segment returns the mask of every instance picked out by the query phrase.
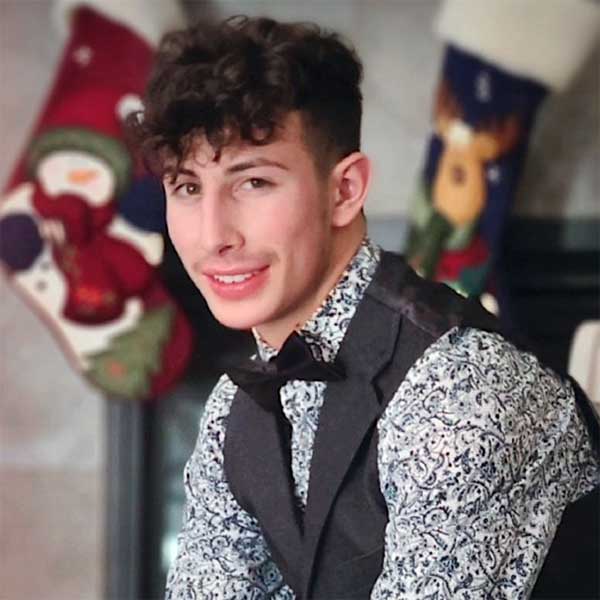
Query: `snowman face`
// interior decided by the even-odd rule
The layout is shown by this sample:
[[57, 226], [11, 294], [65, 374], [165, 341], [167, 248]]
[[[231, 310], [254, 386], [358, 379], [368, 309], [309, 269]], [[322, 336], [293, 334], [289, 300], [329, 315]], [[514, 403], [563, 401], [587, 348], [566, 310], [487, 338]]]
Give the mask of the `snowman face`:
[[77, 150], [61, 150], [50, 153], [40, 161], [37, 171], [37, 177], [44, 191], [50, 196], [54, 196], [65, 193], [78, 195], [93, 205], [97, 206], [105, 204], [113, 198], [115, 183], [115, 178], [112, 171], [106, 162], [86, 152]]

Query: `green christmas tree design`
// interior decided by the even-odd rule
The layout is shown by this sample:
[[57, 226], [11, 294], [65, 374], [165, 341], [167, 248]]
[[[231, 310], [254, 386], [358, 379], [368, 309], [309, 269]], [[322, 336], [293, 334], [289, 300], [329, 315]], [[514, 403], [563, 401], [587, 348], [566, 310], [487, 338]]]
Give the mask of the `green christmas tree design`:
[[89, 356], [90, 366], [87, 372], [89, 379], [109, 394], [131, 400], [146, 398], [150, 393], [152, 376], [160, 371], [163, 349], [170, 336], [174, 314], [173, 308], [168, 306], [147, 311], [134, 329], [115, 337], [106, 350]]

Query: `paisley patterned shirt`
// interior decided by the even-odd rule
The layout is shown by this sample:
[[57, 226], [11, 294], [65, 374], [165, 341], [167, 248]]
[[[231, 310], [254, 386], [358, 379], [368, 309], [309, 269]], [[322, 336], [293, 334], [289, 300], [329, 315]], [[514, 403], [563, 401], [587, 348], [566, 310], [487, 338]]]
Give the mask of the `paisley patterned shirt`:
[[[380, 487], [388, 509], [383, 568], [371, 593], [371, 600], [526, 598], [534, 584], [566, 505], [599, 484], [600, 474], [570, 388], [556, 374], [540, 365], [534, 356], [519, 351], [499, 335], [468, 328], [455, 328], [440, 338], [415, 362], [379, 420], [378, 465]], [[223, 450], [227, 418], [237, 387], [224, 375], [210, 396], [202, 418], [197, 445], [184, 470], [186, 505], [176, 558], [168, 574], [166, 599], [294, 599], [272, 559], [257, 521], [240, 507], [230, 491], [223, 469]], [[334, 359], [351, 319], [378, 265], [380, 250], [366, 239], [343, 275], [320, 308], [300, 331], [318, 360]], [[306, 504], [312, 450], [326, 384], [322, 382], [290, 381], [280, 389], [282, 408], [292, 427], [292, 469], [299, 506]], [[266, 360], [276, 353], [256, 335], [259, 356]]]

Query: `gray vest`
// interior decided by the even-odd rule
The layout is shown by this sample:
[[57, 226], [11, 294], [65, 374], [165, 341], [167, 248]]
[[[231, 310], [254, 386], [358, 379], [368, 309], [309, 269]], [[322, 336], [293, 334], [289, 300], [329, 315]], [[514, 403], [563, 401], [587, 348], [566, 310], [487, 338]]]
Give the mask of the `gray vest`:
[[468, 326], [491, 331], [500, 331], [499, 321], [484, 310], [477, 301], [465, 299], [446, 286], [420, 279], [398, 255], [383, 252], [381, 261], [349, 326], [336, 359], [344, 366], [347, 376], [344, 381], [328, 383], [313, 449], [307, 505], [304, 513], [297, 508], [288, 454], [283, 443], [275, 414], [264, 410], [240, 389], [235, 396], [228, 419], [224, 451], [224, 467], [231, 490], [239, 504], [257, 519], [272, 555], [284, 579], [300, 600], [366, 599], [382, 569], [385, 527], [388, 520], [386, 505], [380, 489], [377, 467], [377, 422], [410, 368], [429, 346], [454, 326]]

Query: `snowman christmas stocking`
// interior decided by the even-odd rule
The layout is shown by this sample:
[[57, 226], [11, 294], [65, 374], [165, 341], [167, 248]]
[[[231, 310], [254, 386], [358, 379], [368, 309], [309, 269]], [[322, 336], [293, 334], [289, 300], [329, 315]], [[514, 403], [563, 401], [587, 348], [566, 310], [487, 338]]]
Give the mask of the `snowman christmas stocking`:
[[57, 16], [65, 18], [69, 37], [53, 86], [29, 144], [15, 170], [0, 206], [0, 266], [14, 287], [49, 326], [72, 361], [93, 384], [112, 396], [139, 400], [158, 397], [181, 377], [193, 349], [190, 324], [160, 282], [157, 270], [163, 253], [164, 201], [160, 185], [146, 174], [131, 154], [124, 140], [124, 120], [130, 112], [141, 109], [140, 97], [152, 62], [152, 43], [160, 34], [160, 21], [174, 17], [170, 3], [166, 12], [152, 20], [142, 1], [120, 3], [113, 1], [84, 3], [59, 1]]
[[526, 152], [530, 132], [539, 107], [548, 91], [564, 89], [592, 45], [598, 28], [598, 8], [585, 0], [554, 0], [542, 3], [519, 0], [448, 0], [442, 8], [437, 29], [447, 45], [434, 105], [433, 121], [434, 127], [412, 212], [410, 236], [406, 254], [412, 265], [424, 276], [448, 283], [463, 294], [476, 296], [484, 292], [515, 193]]

